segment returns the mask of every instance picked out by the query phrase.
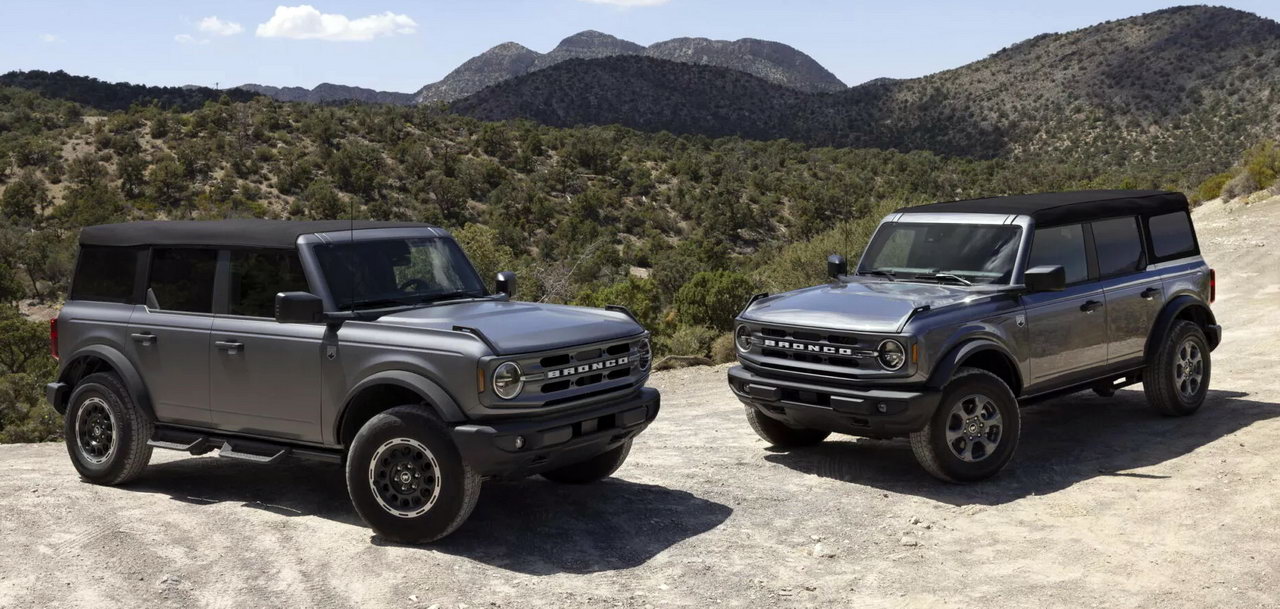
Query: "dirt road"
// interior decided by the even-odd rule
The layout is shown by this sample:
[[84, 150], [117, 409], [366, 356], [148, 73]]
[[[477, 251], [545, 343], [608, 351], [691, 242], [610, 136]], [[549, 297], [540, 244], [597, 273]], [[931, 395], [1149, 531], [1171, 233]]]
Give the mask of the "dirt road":
[[751, 433], [724, 382], [724, 367], [662, 372], [653, 381], [664, 392], [663, 415], [639, 441], [618, 477], [588, 488], [536, 481], [488, 484], [470, 521], [440, 545], [422, 548], [387, 545], [364, 527], [349, 505], [338, 468], [304, 462], [272, 467], [158, 451], [145, 479], [124, 489], [80, 483], [59, 444], [0, 446], [0, 607], [335, 607], [722, 606], [809, 607], [1280, 607], [1280, 245], [1280, 199], [1246, 209], [1212, 204], [1196, 212], [1203, 250], [1220, 277], [1217, 311], [1227, 333], [1214, 359], [1211, 399], [1197, 416], [1167, 420], [1149, 412], [1139, 391], [1125, 390], [1109, 401], [1082, 393], [1025, 410], [1022, 443], [1011, 467], [995, 480], [972, 486], [941, 485], [919, 470], [906, 443], [835, 438], [814, 449], [772, 453]]

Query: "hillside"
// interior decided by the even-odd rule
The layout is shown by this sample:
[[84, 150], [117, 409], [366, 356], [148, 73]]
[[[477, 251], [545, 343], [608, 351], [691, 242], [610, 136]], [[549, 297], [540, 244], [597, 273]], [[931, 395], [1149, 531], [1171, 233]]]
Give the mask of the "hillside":
[[407, 104], [412, 102], [413, 94], [381, 91], [366, 88], [322, 83], [311, 89], [300, 87], [279, 87], [255, 84], [244, 84], [235, 88], [267, 96], [280, 101], [316, 103], [332, 103], [353, 102], [383, 104]]
[[124, 110], [136, 103], [157, 105], [164, 108], [188, 111], [198, 108], [208, 101], [218, 100], [225, 95], [232, 101], [243, 102], [258, 96], [255, 92], [235, 90], [217, 90], [205, 87], [161, 87], [131, 84], [123, 82], [111, 83], [87, 76], [74, 76], [60, 70], [53, 72], [31, 70], [27, 71], [13, 71], [0, 75], [0, 87], [17, 87], [30, 90], [52, 98], [62, 99], [106, 110]]
[[826, 92], [844, 90], [844, 84], [809, 56], [790, 46], [777, 42], [746, 38], [734, 41], [714, 40], [703, 38], [679, 38], [658, 42], [646, 47], [595, 30], [587, 30], [567, 37], [548, 53], [542, 54], [513, 42], [498, 45], [469, 60], [437, 82], [424, 86], [415, 96], [415, 103], [450, 102], [478, 92], [487, 87], [549, 68], [573, 59], [597, 59], [627, 56], [644, 56], [682, 63], [726, 68], [751, 74], [773, 84], [804, 92]]
[[[880, 79], [832, 94], [780, 94], [776, 87], [738, 84], [722, 94], [715, 85], [687, 88], [690, 81], [733, 82], [731, 77], [709, 70], [622, 58], [562, 63], [478, 93], [454, 105], [459, 112], [488, 119], [529, 118], [555, 124], [621, 124], [649, 130], [791, 139], [811, 144], [932, 151], [950, 155], [1067, 160], [1100, 168], [1137, 163], [1158, 164], [1164, 172], [1200, 175], [1221, 169], [1225, 160], [1263, 136], [1280, 131], [1280, 24], [1236, 9], [1197, 6], [1174, 8], [1061, 34], [1046, 34], [1011, 46], [983, 60], [955, 69], [915, 79]], [[661, 86], [665, 79], [680, 85]], [[571, 92], [557, 89], [572, 84]]]

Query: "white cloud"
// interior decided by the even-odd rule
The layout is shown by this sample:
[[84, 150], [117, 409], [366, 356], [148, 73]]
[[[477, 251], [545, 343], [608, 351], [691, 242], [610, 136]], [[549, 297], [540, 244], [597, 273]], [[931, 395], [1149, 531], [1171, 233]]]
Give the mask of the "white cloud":
[[48, 33], [40, 34], [38, 39], [45, 43], [54, 43], [62, 41], [58, 36]]
[[625, 8], [655, 6], [665, 4], [671, 0], [578, 0], [586, 3], [610, 5]]
[[335, 41], [366, 41], [377, 37], [415, 33], [417, 23], [406, 15], [389, 12], [353, 19], [337, 14], [325, 14], [306, 4], [297, 6], [277, 6], [274, 14], [268, 21], [257, 26], [256, 36], [266, 38], [312, 39]]
[[208, 16], [200, 20], [197, 25], [197, 29], [202, 32], [213, 35], [222, 36], [231, 36], [243, 32], [243, 27], [239, 23], [223, 20], [215, 16]]
[[206, 39], [198, 39], [188, 34], [179, 34], [174, 37], [175, 41], [182, 44], [201, 44], [199, 45], [209, 44], [210, 40]]

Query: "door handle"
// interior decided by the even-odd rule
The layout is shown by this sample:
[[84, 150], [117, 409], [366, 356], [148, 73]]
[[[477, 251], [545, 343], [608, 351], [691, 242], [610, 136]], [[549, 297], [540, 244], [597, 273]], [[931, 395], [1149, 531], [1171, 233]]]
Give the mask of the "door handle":
[[150, 346], [156, 342], [156, 335], [149, 333], [132, 333], [130, 336], [133, 341], [144, 346]]
[[1089, 300], [1080, 306], [1080, 310], [1086, 313], [1091, 313], [1096, 310], [1102, 307], [1103, 303], [1100, 301], [1093, 300]]
[[1149, 287], [1140, 293], [1140, 296], [1145, 299], [1150, 300], [1161, 293], [1161, 289], [1153, 287]]
[[235, 341], [215, 341], [214, 344], [220, 350], [225, 351], [230, 355], [238, 354], [243, 347], [243, 343]]

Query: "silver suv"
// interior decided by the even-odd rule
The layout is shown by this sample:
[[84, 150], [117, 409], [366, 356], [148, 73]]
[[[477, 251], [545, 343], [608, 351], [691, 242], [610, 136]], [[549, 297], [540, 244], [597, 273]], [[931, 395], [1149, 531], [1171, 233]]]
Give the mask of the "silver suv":
[[1012, 457], [1020, 435], [1019, 406], [1087, 388], [1107, 397], [1125, 385], [1142, 382], [1150, 405], [1164, 415], [1189, 415], [1205, 400], [1210, 380], [1210, 351], [1220, 343], [1221, 329], [1208, 305], [1214, 300], [1214, 274], [1201, 257], [1184, 195], [1158, 191], [1089, 191], [959, 201], [904, 208], [884, 218], [852, 275], [840, 255], [828, 259], [829, 284], [753, 299], [739, 316], [735, 334], [739, 364], [728, 372], [729, 385], [746, 407], [748, 421], [760, 436], [777, 447], [818, 444], [832, 432], [881, 438], [908, 436], [917, 460], [930, 474], [947, 481], [972, 481], [995, 475]]
[[84, 228], [70, 298], [50, 327], [54, 353], [61, 356], [58, 379], [47, 387], [48, 400], [65, 418], [66, 445], [74, 466], [88, 481], [118, 485], [139, 476], [156, 447], [271, 463], [293, 455], [345, 464], [349, 492], [356, 510], [380, 535], [396, 541], [425, 542], [448, 535], [466, 519], [478, 499], [482, 478], [539, 474], [556, 482], [583, 483], [609, 476], [625, 461], [633, 440], [659, 413], [659, 392], [645, 386], [651, 361], [648, 334], [624, 308], [597, 309], [513, 301], [515, 275], [500, 272], [491, 294], [455, 241], [444, 230], [424, 224], [230, 220], [202, 222], [140, 222]]

